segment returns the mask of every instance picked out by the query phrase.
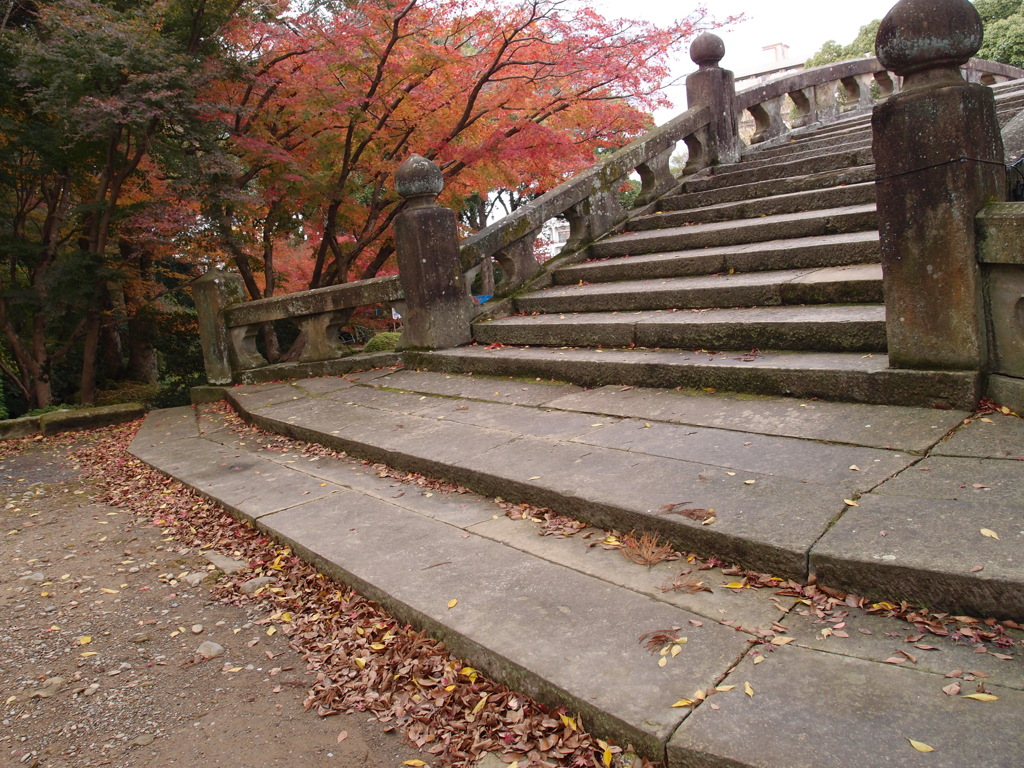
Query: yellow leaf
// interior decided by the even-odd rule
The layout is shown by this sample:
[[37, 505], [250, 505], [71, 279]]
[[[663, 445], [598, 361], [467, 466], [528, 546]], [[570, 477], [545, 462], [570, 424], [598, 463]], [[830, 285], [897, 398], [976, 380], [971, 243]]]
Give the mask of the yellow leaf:
[[999, 540], [999, 536], [995, 532], [991, 530], [986, 528], [981, 528], [980, 532], [983, 536]]
[[928, 752], [933, 752], [934, 748], [926, 744], [907, 738], [908, 741], [912, 747], [918, 751], [927, 753]]
[[453, 599], [449, 601], [447, 606], [449, 610], [453, 608], [458, 604], [458, 600], [453, 598]]
[[226, 670], [229, 673], [234, 673], [238, 672], [242, 670], [242, 667], [233, 667]]
[[287, 623], [291, 622], [293, 617], [292, 616], [289, 612], [285, 612], [280, 617], [283, 622]]
[[97, 652], [84, 652], [79, 655], [83, 658], [88, 658], [93, 656], [98, 655]]
[[683, 698], [676, 702], [677, 703], [672, 704], [670, 708], [676, 708], [693, 706], [696, 703], [692, 700], [687, 698]]
[[403, 763], [403, 765], [412, 766], [415, 768], [419, 768], [426, 765], [424, 761], [417, 759], [411, 759], [413, 760], [408, 760]]
[[101, 588], [101, 592], [108, 594], [118, 594], [119, 590], [112, 589], [106, 588]]
[[725, 588], [734, 589], [743, 589], [746, 585], [741, 582], [734, 581], [729, 583], [725, 585]]
[[17, 700], [17, 696], [11, 695], [13, 696], [10, 696], [6, 699], [5, 704], [9, 704]]
[[859, 505], [857, 502], [851, 499], [844, 499], [844, 504], [848, 505], [846, 506], [858, 507]]
[[374, 643], [370, 645], [370, 647], [375, 650], [384, 650], [386, 647], [386, 645], [382, 643]]
[[848, 468], [852, 471], [860, 471], [860, 468], [856, 465], [852, 465]]
[[763, 656], [757, 656], [754, 660], [753, 662], [755, 665], [760, 663], [764, 661], [765, 657]]
[[86, 645], [91, 643], [93, 638], [90, 636], [83, 636], [79, 638], [79, 645]]
[[276, 632], [276, 628], [274, 627], [269, 627], [266, 631], [266, 635], [270, 636], [274, 635]]
[[676, 644], [671, 647], [671, 656], [674, 657], [678, 655], [682, 649], [680, 645]]
[[992, 419], [985, 417], [984, 417], [979, 420], [985, 423], [995, 423]]
[[998, 701], [999, 697], [990, 694], [982, 693], [975, 693], [971, 694], [965, 695], [960, 698], [966, 698], [973, 699], [986, 702]]
[[560, 713], [560, 718], [563, 724], [568, 728], [574, 731], [577, 730], [577, 727], [575, 719], [569, 716]]
[[714, 689], [719, 692], [727, 692], [732, 690], [736, 687], [733, 685], [726, 685], [722, 686], [718, 686]]
[[366, 664], [366, 658], [356, 657], [355, 656], [354, 660], [357, 666], [361, 669], [365, 668]]
[[666, 666], [668, 658], [664, 656], [659, 659], [658, 664], [659, 667], [663, 667]]
[[485, 705], [488, 698], [488, 694], [482, 694], [481, 698], [472, 711], [472, 714], [477, 714]]
[[602, 761], [603, 765], [607, 768], [611, 766], [613, 755], [610, 749], [606, 748], [603, 753], [602, 757]]
[[456, 686], [453, 684], [445, 687], [445, 691], [449, 692], [455, 689]]
[[744, 682], [744, 691], [748, 697], [754, 697], [754, 690], [748, 682]]
[[782, 646], [794, 641], [794, 638], [788, 637], [776, 637], [771, 640], [771, 644], [778, 646]]

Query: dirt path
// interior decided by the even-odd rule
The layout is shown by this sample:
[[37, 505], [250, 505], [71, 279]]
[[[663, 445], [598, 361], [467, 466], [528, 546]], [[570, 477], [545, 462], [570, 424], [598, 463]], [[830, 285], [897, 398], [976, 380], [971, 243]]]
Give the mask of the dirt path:
[[[209, 590], [219, 574], [201, 553], [185, 548], [153, 526], [139, 524], [131, 514], [94, 503], [70, 456], [76, 445], [71, 439], [37, 442], [22, 450], [0, 447], [0, 489], [3, 503], [0, 546], [0, 765], [46, 768], [206, 766], [224, 768], [258, 765], [312, 765], [345, 768], [391, 768], [421, 756], [374, 718], [361, 713], [324, 718], [303, 711], [302, 702], [312, 681], [283, 634], [268, 635], [263, 608], [215, 600]], [[223, 655], [207, 659], [196, 654], [204, 640], [223, 647]]]

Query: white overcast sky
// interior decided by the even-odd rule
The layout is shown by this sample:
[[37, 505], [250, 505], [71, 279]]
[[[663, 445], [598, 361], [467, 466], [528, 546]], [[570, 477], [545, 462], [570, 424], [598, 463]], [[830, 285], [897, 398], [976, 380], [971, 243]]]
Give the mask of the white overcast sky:
[[[897, 0], [859, 0], [849, 3], [830, 0], [706, 0], [705, 4], [711, 16], [722, 19], [732, 15], [745, 14], [746, 20], [727, 29], [715, 31], [725, 40], [726, 53], [722, 66], [733, 71], [739, 76], [770, 65], [774, 55], [761, 49], [781, 42], [790, 46], [789, 57], [804, 60], [818, 50], [825, 41], [832, 39], [844, 45], [853, 41], [861, 26], [888, 13]], [[667, 23], [675, 18], [685, 16], [696, 4], [681, 0], [592, 0], [593, 7], [607, 17], [641, 18], [660, 23]], [[676, 75], [684, 75], [696, 69], [686, 52], [682, 52], [676, 65]], [[686, 108], [684, 91], [673, 89], [668, 95], [675, 101], [678, 112]], [[655, 115], [659, 124], [673, 116], [674, 110]]]

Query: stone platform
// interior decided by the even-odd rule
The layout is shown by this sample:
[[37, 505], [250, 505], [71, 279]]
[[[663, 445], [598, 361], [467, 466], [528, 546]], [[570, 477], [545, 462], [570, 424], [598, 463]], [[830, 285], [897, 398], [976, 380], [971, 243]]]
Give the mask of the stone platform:
[[[998, 413], [979, 418], [960, 412], [608, 387], [592, 390], [544, 382], [384, 370], [362, 374], [229, 389], [228, 397], [245, 418], [269, 430], [322, 443], [357, 457], [461, 483], [481, 493], [445, 494], [379, 477], [361, 460], [308, 458], [266, 450], [232, 431], [206, 407], [150, 413], [131, 449], [134, 454], [251, 520], [386, 607], [398, 618], [429, 629], [476, 667], [549, 705], [577, 711], [592, 731], [679, 766], [956, 766], [983, 756], [987, 765], [1019, 768], [1024, 750], [1024, 667], [1020, 647], [973, 646], [962, 637], [926, 637], [924, 651], [910, 646], [914, 626], [849, 608], [835, 636], [836, 620], [774, 591], [727, 588], [736, 578], [716, 570], [699, 572], [713, 592], [661, 591], [686, 565], [672, 561], [647, 569], [592, 544], [604, 537], [599, 530], [562, 539], [539, 535], [535, 522], [509, 519], [488, 495], [545, 506], [605, 528], [653, 530], [676, 546], [781, 576], [857, 591], [877, 599], [905, 599], [967, 615], [1024, 620], [1024, 421]], [[637, 639], [659, 629], [687, 639], [662, 667]], [[713, 524], [665, 513], [667, 504], [710, 511]], [[713, 687], [724, 688], [696, 707], [671, 705]], [[956, 670], [964, 686], [960, 697], [943, 692]], [[981, 683], [996, 701], [964, 699]], [[924, 754], [910, 746], [910, 739], [935, 748]]]

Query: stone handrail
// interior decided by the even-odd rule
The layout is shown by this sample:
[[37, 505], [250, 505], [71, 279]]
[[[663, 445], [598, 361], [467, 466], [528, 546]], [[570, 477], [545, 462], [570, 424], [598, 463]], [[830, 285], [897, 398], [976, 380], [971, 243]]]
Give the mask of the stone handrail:
[[225, 308], [223, 315], [231, 344], [232, 355], [242, 369], [264, 367], [269, 363], [257, 349], [256, 341], [259, 330], [266, 323], [289, 318], [298, 326], [304, 337], [304, 342], [297, 361], [304, 363], [333, 359], [345, 355], [347, 351], [338, 339], [340, 330], [350, 318], [350, 310], [376, 303], [390, 303], [402, 300], [403, 292], [398, 276], [387, 276], [241, 303]]
[[537, 198], [508, 216], [465, 239], [459, 248], [463, 266], [471, 274], [486, 257], [494, 257], [503, 268], [504, 278], [500, 287], [506, 291], [524, 283], [536, 273], [539, 266], [533, 254], [533, 244], [542, 225], [551, 218], [564, 215], [570, 222], [570, 235], [565, 251], [574, 250], [607, 233], [623, 222], [630, 214], [619, 204], [618, 191], [629, 175], [635, 171], [639, 173], [642, 185], [637, 201], [638, 206], [649, 204], [679, 184], [668, 169], [671, 154], [679, 141], [698, 146], [697, 134], [711, 122], [711, 110], [705, 106], [689, 110], [611, 154], [605, 159]]

